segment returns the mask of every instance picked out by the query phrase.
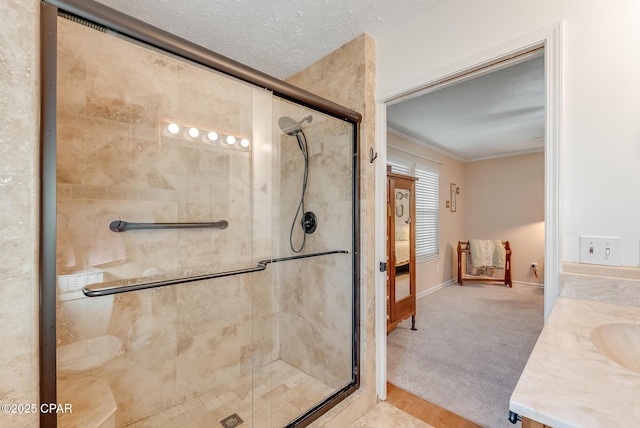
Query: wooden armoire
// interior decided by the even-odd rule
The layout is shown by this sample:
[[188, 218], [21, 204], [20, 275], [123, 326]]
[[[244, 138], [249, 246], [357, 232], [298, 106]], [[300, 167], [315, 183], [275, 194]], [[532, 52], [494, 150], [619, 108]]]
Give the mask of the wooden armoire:
[[410, 317], [412, 318], [412, 330], [416, 330], [415, 325], [416, 303], [415, 233], [416, 229], [415, 220], [415, 184], [416, 178], [392, 172], [389, 165], [387, 171], [387, 314], [387, 332], [391, 331], [402, 321]]

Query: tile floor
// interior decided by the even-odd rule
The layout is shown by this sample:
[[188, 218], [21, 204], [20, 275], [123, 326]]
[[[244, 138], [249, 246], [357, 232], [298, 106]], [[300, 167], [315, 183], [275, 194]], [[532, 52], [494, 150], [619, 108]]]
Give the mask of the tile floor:
[[252, 379], [249, 375], [230, 384], [220, 386], [192, 399], [188, 400], [165, 411], [129, 425], [128, 428], [203, 428], [222, 427], [219, 421], [235, 413], [243, 420], [240, 428], [280, 428], [336, 390], [281, 360], [265, 365]]
[[433, 426], [397, 408], [386, 402], [381, 401], [353, 424], [352, 425], [353, 428], [391, 428], [395, 427], [400, 428], [434, 428]]

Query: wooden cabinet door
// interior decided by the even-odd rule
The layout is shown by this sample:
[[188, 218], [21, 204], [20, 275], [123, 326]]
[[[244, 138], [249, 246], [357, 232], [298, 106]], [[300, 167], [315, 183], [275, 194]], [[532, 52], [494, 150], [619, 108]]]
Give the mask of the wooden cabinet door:
[[387, 267], [387, 294], [386, 298], [387, 304], [387, 331], [389, 331], [393, 328], [392, 325], [395, 318], [394, 305], [391, 303], [395, 301], [395, 249], [393, 236], [395, 236], [394, 211], [393, 199], [394, 191], [394, 179], [389, 177], [387, 179], [387, 255], [386, 259]]
[[388, 172], [387, 177], [387, 332], [391, 331], [400, 322], [412, 315], [415, 328], [416, 293], [415, 270], [415, 179], [416, 178]]

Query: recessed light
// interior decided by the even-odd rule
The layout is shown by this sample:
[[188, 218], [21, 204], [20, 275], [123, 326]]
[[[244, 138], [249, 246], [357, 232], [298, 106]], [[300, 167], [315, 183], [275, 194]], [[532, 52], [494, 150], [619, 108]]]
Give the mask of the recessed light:
[[176, 135], [180, 130], [180, 126], [175, 123], [170, 123], [167, 128], [168, 132], [174, 135]]

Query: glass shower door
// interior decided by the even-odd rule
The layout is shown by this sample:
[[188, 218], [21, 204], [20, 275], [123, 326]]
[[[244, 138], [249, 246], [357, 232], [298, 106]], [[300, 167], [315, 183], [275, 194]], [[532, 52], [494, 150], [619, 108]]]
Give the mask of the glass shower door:
[[[207, 424], [235, 414], [251, 422], [253, 358], [259, 353], [254, 345], [254, 287], [260, 286], [252, 275], [223, 277], [87, 298], [85, 290], [111, 290], [173, 281], [256, 266], [256, 262], [270, 253], [268, 248], [258, 248], [254, 236], [253, 183], [254, 143], [254, 132], [252, 99], [271, 98], [270, 93], [162, 52], [64, 18], [58, 18], [57, 182], [58, 196], [57, 260], [58, 280], [57, 318], [58, 394], [62, 401], [76, 404], [74, 413], [59, 415], [59, 426], [111, 423], [115, 426], [163, 426], [169, 421]], [[273, 346], [267, 322], [274, 317], [267, 301], [259, 310], [266, 337], [262, 338], [260, 351], [269, 354]], [[122, 231], [114, 230], [114, 223], [128, 225]]]
[[56, 186], [57, 190], [56, 307], [57, 402], [72, 403], [74, 412], [57, 415], [58, 427], [199, 427], [224, 426], [261, 427], [306, 426], [358, 387], [357, 312], [357, 152], [355, 124], [274, 95], [269, 91], [144, 44], [64, 12], [57, 20]]

